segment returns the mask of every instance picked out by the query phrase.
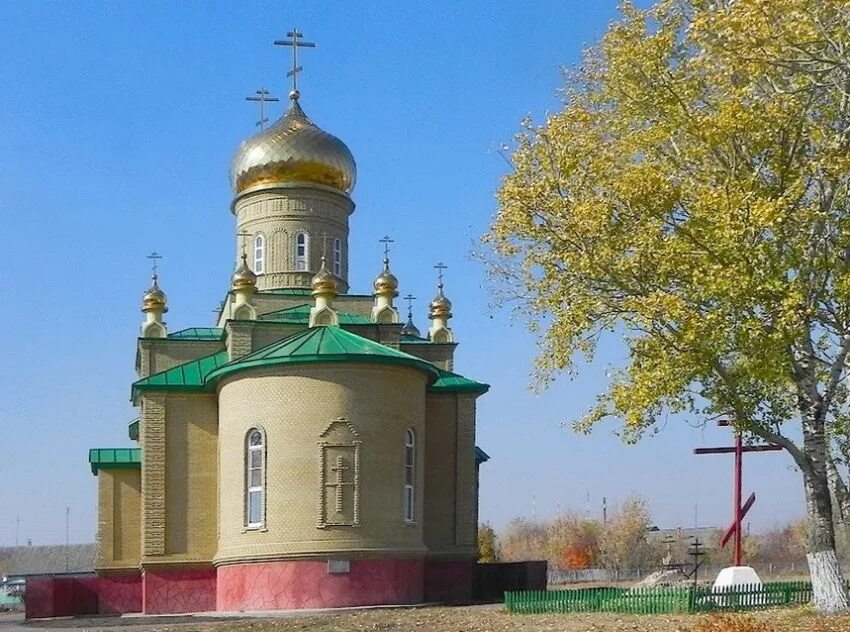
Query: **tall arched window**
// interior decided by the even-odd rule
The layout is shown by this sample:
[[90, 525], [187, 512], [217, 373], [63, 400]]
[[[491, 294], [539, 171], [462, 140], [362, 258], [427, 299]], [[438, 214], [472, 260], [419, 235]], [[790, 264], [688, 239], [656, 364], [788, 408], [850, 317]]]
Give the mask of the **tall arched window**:
[[254, 239], [253, 248], [254, 257], [253, 258], [253, 270], [256, 274], [260, 274], [264, 273], [265, 253], [265, 239], [263, 234], [257, 234]]
[[264, 526], [265, 454], [265, 441], [264, 433], [256, 427], [248, 431], [246, 438], [246, 458], [245, 525], [249, 528], [255, 528]]
[[299, 271], [308, 271], [309, 249], [309, 238], [307, 234], [303, 232], [296, 233], [295, 244], [295, 269]]
[[404, 458], [404, 518], [405, 522], [415, 522], [415, 435], [413, 429], [408, 429], [405, 433]]
[[341, 277], [342, 250], [341, 243], [340, 239], [335, 239], [333, 246], [333, 272], [337, 277]]

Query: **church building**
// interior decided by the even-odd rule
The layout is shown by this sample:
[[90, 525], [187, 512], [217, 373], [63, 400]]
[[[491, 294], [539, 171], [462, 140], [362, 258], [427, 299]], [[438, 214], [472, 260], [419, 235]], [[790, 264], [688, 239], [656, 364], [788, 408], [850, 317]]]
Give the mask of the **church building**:
[[[428, 330], [415, 327], [409, 306], [405, 320], [395, 303], [400, 290], [386, 246], [371, 289], [358, 295], [349, 289], [349, 218], [354, 211], [355, 160], [345, 143], [314, 124], [303, 110], [295, 83], [282, 118], [239, 145], [232, 163], [235, 270], [215, 325], [169, 332], [164, 317], [169, 305], [155, 266], [151, 286], [142, 296], [143, 321], [136, 351], [137, 378], [130, 390], [139, 418], [129, 426], [136, 448], [92, 448], [88, 459], [98, 482], [98, 553], [96, 563], [101, 599], [113, 599], [112, 611], [139, 610], [148, 613], [254, 610], [469, 601], [475, 569], [479, 464], [488, 458], [475, 444], [476, 401], [489, 387], [455, 372], [453, 358], [457, 343], [450, 325], [452, 305], [445, 293], [441, 265], [434, 297], [428, 305]], [[301, 34], [293, 30], [287, 43], [297, 55]]]

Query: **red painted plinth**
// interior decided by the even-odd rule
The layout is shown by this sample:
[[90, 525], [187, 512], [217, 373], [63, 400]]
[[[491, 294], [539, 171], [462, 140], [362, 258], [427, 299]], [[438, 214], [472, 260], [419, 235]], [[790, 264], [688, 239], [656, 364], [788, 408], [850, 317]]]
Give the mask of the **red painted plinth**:
[[462, 604], [471, 602], [475, 569], [475, 561], [429, 561], [425, 562], [424, 575], [425, 600], [430, 603]]
[[26, 618], [39, 618], [95, 614], [120, 614], [141, 611], [142, 599], [142, 589], [141, 576], [137, 573], [123, 573], [103, 576], [76, 576], [31, 578], [27, 581], [26, 604]]
[[94, 584], [98, 600], [98, 606], [97, 613], [102, 614], [119, 614], [141, 612], [142, 608], [142, 579], [140, 573], [124, 573], [105, 575], [94, 578]]
[[414, 604], [423, 602], [423, 562], [419, 560], [351, 560], [349, 573], [330, 575], [326, 561], [289, 561], [230, 565], [218, 567], [217, 594], [217, 609], [221, 611], [240, 611], [341, 607], [366, 605]]
[[207, 568], [187, 570], [154, 570], [146, 568], [143, 573], [143, 613], [148, 614], [164, 614], [212, 611], [216, 609], [216, 572], [214, 568]]

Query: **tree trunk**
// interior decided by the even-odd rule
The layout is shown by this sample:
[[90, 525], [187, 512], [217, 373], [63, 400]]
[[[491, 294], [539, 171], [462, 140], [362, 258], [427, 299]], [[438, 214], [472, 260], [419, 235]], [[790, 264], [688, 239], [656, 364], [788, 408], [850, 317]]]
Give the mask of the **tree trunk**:
[[807, 446], [807, 452], [811, 458], [812, 468], [804, 474], [804, 482], [809, 522], [807, 549], [807, 557], [813, 588], [812, 606], [818, 611], [824, 613], [835, 612], [848, 609], [850, 605], [842, 574], [836, 554], [831, 502], [825, 456], [825, 446]]

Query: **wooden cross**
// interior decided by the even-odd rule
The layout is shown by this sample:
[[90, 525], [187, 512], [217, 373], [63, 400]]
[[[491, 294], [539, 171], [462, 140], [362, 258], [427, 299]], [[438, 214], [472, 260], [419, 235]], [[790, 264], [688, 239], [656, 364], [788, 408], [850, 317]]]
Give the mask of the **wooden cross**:
[[336, 481], [328, 485], [335, 488], [335, 509], [336, 513], [342, 513], [343, 509], [343, 490], [344, 486], [351, 485], [352, 483], [344, 481], [344, 473], [351, 468], [345, 464], [343, 455], [337, 455], [335, 465], [331, 467], [331, 471], [336, 475]]
[[[755, 502], [755, 494], [751, 493], [744, 505], [741, 504], [742, 496], [742, 461], [743, 453], [752, 452], [781, 451], [783, 447], [768, 444], [749, 446], [743, 446], [741, 430], [735, 430], [735, 445], [731, 447], [707, 448], [698, 448], [694, 450], [694, 454], [734, 454], [733, 510], [733, 521], [720, 540], [721, 549], [734, 534], [734, 566], [740, 566], [742, 553], [742, 522], [744, 517]], [[730, 420], [718, 420], [717, 426], [734, 426]]]
[[245, 97], [245, 101], [257, 102], [259, 103], [260, 113], [260, 118], [255, 125], [260, 127], [262, 132], [264, 129], [264, 124], [268, 122], [268, 120], [265, 115], [266, 111], [265, 108], [265, 104], [269, 102], [279, 102], [281, 99], [271, 96], [269, 91], [262, 87], [256, 91], [256, 96], [251, 96]]
[[158, 264], [158, 260], [164, 258], [154, 251], [146, 257], [152, 261], [152, 273], [154, 278], [158, 277], [157, 276]]
[[298, 48], [303, 47], [315, 47], [316, 43], [301, 41], [298, 38], [303, 38], [303, 34], [298, 31], [296, 27], [293, 30], [287, 33], [288, 40], [275, 40], [274, 45], [291, 46], [293, 57], [292, 70], [288, 71], [286, 76], [292, 78], [292, 91], [289, 96], [296, 100], [300, 94], [297, 89], [297, 74], [303, 70], [303, 67], [298, 65]]

